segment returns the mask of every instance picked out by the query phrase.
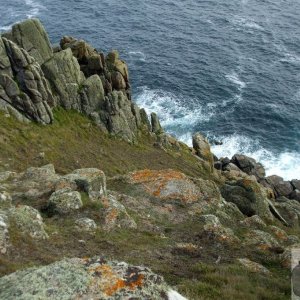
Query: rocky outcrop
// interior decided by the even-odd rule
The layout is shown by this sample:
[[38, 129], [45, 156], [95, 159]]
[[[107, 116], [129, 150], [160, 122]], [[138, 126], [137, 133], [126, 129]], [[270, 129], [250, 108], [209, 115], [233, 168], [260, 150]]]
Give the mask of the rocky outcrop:
[[[78, 258], [66, 259], [47, 266], [27, 269], [27, 270], [17, 272], [7, 276], [0, 278], [0, 298], [9, 300], [16, 299], [108, 299], [185, 299], [173, 290], [167, 285], [162, 277], [152, 272], [149, 268], [129, 265], [124, 262], [108, 261], [101, 257], [80, 259]], [[179, 298], [172, 298], [173, 294], [177, 294]]]
[[27, 52], [30, 56], [34, 58], [36, 62], [40, 65], [49, 60], [53, 55], [52, 48], [47, 34], [41, 22], [37, 19], [29, 19], [20, 23], [13, 25], [12, 30], [9, 32], [2, 35], [12, 41], [18, 45]]
[[22, 48], [5, 38], [0, 38], [0, 99], [2, 106], [11, 107], [11, 110], [15, 110], [28, 119], [47, 124], [51, 123], [53, 120], [52, 112], [50, 107], [54, 105], [54, 100], [47, 81], [43, 73], [39, 64]]
[[132, 102], [128, 68], [125, 62], [120, 59], [116, 49], [107, 55], [98, 51], [85, 41], [66, 36], [61, 39], [60, 46], [53, 51], [46, 33], [42, 25], [38, 20], [33, 19], [14, 25], [11, 32], [3, 34], [0, 40], [0, 108], [8, 114], [12, 114], [20, 120], [31, 120], [46, 124], [53, 122], [52, 107], [61, 105], [65, 110], [74, 109], [91, 117], [102, 130], [122, 138], [130, 142], [138, 141], [139, 131], [162, 133], [162, 129], [156, 114], [151, 115], [152, 126], [150, 124], [146, 112]]

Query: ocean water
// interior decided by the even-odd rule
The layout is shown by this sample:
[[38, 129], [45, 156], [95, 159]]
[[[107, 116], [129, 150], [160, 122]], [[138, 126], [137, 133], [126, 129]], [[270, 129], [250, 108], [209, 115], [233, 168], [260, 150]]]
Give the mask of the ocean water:
[[299, 0], [156, 0], [149, 1], [84, 0], [13, 0], [0, 0], [2, 11], [0, 21], [0, 31], [8, 30], [13, 23], [32, 17], [39, 17], [44, 24], [53, 43], [57, 43], [63, 35], [70, 35], [84, 39], [106, 52], [112, 49], [118, 49], [129, 65], [134, 98], [139, 105], [145, 107], [148, 112], [154, 111], [158, 113], [166, 130], [190, 145], [193, 132], [201, 131], [212, 140], [222, 141], [223, 145], [211, 147], [217, 156], [231, 156], [237, 152], [249, 155], [262, 162], [267, 170], [267, 174], [277, 174], [287, 179], [300, 178], [300, 4]]

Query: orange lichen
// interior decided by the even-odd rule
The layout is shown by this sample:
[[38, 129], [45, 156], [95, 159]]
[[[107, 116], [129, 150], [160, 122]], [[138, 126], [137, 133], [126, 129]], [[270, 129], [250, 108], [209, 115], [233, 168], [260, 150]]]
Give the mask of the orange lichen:
[[131, 290], [133, 290], [137, 287], [142, 286], [144, 277], [141, 273], [136, 280], [131, 282], [128, 282], [122, 279], [118, 279], [115, 283], [115, 284], [105, 290], [105, 294], [109, 296], [111, 296], [117, 292], [119, 290], [123, 288], [127, 288]]
[[[183, 174], [177, 171], [171, 170], [164, 170], [160, 171], [154, 170], [142, 170], [131, 174], [131, 181], [134, 183], [138, 183], [142, 184], [147, 193], [153, 196], [166, 200], [179, 199], [184, 202], [192, 202], [198, 200], [199, 196], [199, 191], [195, 191], [192, 186], [188, 178]], [[174, 191], [175, 192], [167, 191], [166, 196], [161, 194], [167, 190], [167, 186], [169, 182], [173, 182], [173, 183], [183, 187], [178, 192]], [[185, 184], [190, 184], [186, 189]]]
[[118, 210], [115, 208], [114, 208], [106, 215], [106, 219], [105, 217], [107, 223], [114, 222], [117, 218], [118, 214]]
[[183, 174], [177, 171], [171, 170], [159, 170], [161, 171], [156, 170], [152, 170], [146, 169], [147, 170], [138, 171], [131, 174], [131, 180], [135, 183], [149, 182], [159, 180], [166, 180], [179, 179], [183, 179], [187, 177]]

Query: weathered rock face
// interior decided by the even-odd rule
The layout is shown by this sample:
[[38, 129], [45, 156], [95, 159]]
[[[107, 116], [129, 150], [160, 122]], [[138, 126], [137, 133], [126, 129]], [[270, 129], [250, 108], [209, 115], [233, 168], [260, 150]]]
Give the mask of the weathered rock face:
[[[32, 268], [14, 273], [10, 275], [0, 278], [0, 298], [9, 300], [16, 299], [45, 299], [49, 298], [54, 299], [108, 299], [173, 299], [168, 296], [174, 292], [167, 285], [162, 277], [155, 274], [148, 268], [137, 266], [131, 266], [123, 262], [108, 261], [99, 257], [95, 257], [90, 259], [82, 259], [76, 258], [63, 260], [50, 265], [38, 268]], [[186, 299], [177, 294], [182, 299]]]
[[60, 105], [66, 109], [75, 109], [80, 111], [81, 107], [79, 93], [79, 89], [85, 80], [83, 73], [81, 73], [79, 64], [76, 59], [73, 55], [71, 50], [69, 49], [62, 51], [54, 54], [53, 58], [46, 62], [42, 67], [44, 73], [46, 77], [49, 81], [56, 95], [57, 100], [57, 104]]
[[53, 55], [52, 48], [47, 34], [41, 22], [37, 19], [29, 19], [14, 25], [11, 30], [12, 31], [2, 35], [12, 41], [28, 52], [29, 55], [34, 58], [36, 62], [40, 65], [49, 60]]
[[16, 44], [4, 38], [0, 38], [0, 101], [16, 110], [27, 118], [41, 123], [48, 124], [52, 122], [53, 118], [50, 106], [54, 106], [54, 100], [47, 81], [44, 76], [39, 64], [22, 48], [21, 48]]

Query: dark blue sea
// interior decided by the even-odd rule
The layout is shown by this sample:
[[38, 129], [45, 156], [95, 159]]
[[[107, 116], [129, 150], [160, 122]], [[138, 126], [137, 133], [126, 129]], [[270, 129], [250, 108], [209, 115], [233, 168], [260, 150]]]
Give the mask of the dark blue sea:
[[112, 49], [118, 49], [122, 57], [129, 64], [134, 100], [149, 111], [157, 111], [166, 130], [190, 145], [192, 132], [201, 131], [212, 140], [222, 141], [223, 145], [212, 147], [216, 156], [231, 156], [237, 152], [250, 155], [262, 162], [267, 169], [268, 174], [277, 174], [289, 179], [300, 178], [300, 0], [154, 0], [148, 1], [127, 0], [123, 1], [111, 0], [0, 0], [1, 13], [0, 22], [1, 31], [8, 30], [13, 23], [31, 17], [41, 18], [53, 43], [57, 43], [63, 35], [69, 35], [84, 39], [106, 52]]

